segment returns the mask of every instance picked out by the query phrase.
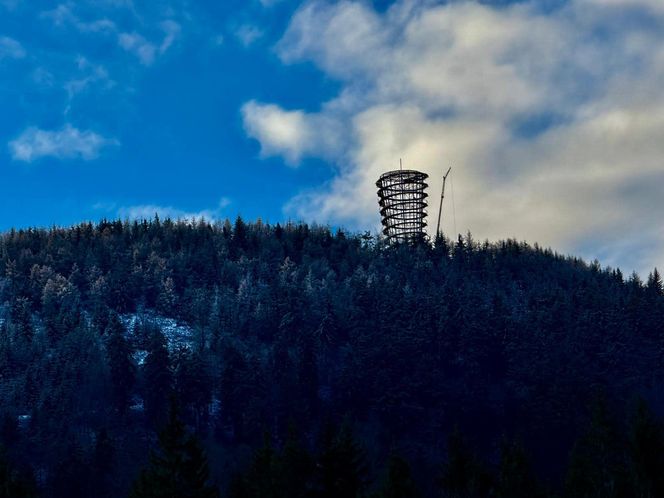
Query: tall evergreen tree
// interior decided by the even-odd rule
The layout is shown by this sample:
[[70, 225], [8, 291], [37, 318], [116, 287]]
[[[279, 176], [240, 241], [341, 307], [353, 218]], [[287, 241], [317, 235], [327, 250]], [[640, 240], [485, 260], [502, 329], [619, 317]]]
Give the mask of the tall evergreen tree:
[[158, 426], [162, 424], [165, 419], [172, 390], [172, 377], [170, 366], [169, 353], [167, 349], [165, 337], [161, 331], [157, 330], [152, 332], [148, 346], [148, 353], [143, 366], [144, 388], [144, 400], [146, 415], [149, 421]]
[[404, 459], [394, 454], [389, 458], [387, 476], [379, 495], [380, 498], [419, 498], [422, 496], [417, 487], [412, 477], [410, 467]]
[[117, 450], [107, 430], [102, 428], [96, 435], [94, 448], [91, 465], [93, 471], [94, 487], [97, 496], [101, 498], [110, 498], [117, 494], [117, 485], [111, 480], [112, 474], [116, 467]]
[[105, 333], [107, 340], [106, 349], [111, 377], [113, 402], [116, 409], [121, 413], [125, 412], [130, 402], [132, 391], [136, 381], [136, 366], [131, 356], [131, 348], [125, 336], [126, 330], [118, 315], [113, 312], [109, 318]]
[[292, 424], [289, 428], [288, 437], [282, 450], [277, 466], [277, 480], [278, 486], [281, 491], [280, 496], [284, 498], [305, 498], [311, 496], [315, 467], [314, 458], [310, 453], [303, 445], [297, 434], [295, 427]]
[[271, 437], [267, 432], [264, 436], [264, 442], [262, 446], [254, 452], [254, 456], [246, 477], [246, 489], [252, 498], [276, 498], [280, 496], [277, 486], [277, 465], [278, 457], [272, 445]]
[[444, 465], [440, 483], [443, 498], [481, 498], [489, 496], [492, 487], [491, 476], [476, 456], [468, 446], [459, 429], [455, 428], [448, 440], [448, 450], [447, 461]]
[[67, 443], [62, 453], [63, 457], [55, 466], [55, 472], [50, 476], [49, 487], [54, 498], [88, 498], [97, 483], [92, 482], [93, 474], [83, 448], [79, 442], [71, 438]]
[[503, 441], [501, 449], [501, 458], [499, 471], [496, 486], [496, 496], [502, 498], [536, 498], [544, 495], [532, 470], [526, 451], [520, 443], [515, 443]]
[[142, 472], [134, 484], [130, 498], [214, 498], [218, 497], [218, 489], [210, 483], [210, 475], [207, 457], [198, 440], [193, 435], [188, 434], [179, 416], [176, 402], [172, 400], [168, 418], [168, 422], [159, 435], [159, 446], [151, 453], [149, 464]]
[[580, 437], [575, 446], [572, 453], [565, 486], [566, 496], [570, 498], [614, 498], [629, 496], [629, 484], [627, 471], [628, 465], [620, 436], [611, 419], [605, 403], [601, 398], [594, 402], [592, 413], [592, 419], [588, 430]]
[[11, 317], [16, 327], [17, 334], [20, 339], [28, 343], [32, 342], [34, 334], [34, 328], [32, 322], [32, 307], [30, 302], [26, 297], [21, 297], [16, 299], [12, 307]]
[[212, 392], [212, 388], [211, 377], [208, 373], [206, 364], [200, 352], [185, 349], [177, 353], [175, 361], [176, 365], [174, 374], [175, 386], [178, 398], [181, 402], [183, 407], [190, 408], [194, 415], [197, 429], [207, 420], [207, 408], [210, 403]]
[[664, 496], [664, 428], [661, 422], [654, 417], [644, 400], [640, 400], [632, 417], [630, 428], [630, 447], [634, 476], [634, 491], [640, 498], [652, 498]]
[[37, 496], [35, 490], [34, 482], [29, 478], [19, 472], [11, 463], [8, 459], [4, 448], [0, 446], [0, 498], [32, 498]]
[[324, 429], [322, 449], [317, 461], [318, 477], [318, 490], [317, 495], [321, 498], [357, 498], [363, 496], [367, 486], [368, 466], [365, 452], [356, 439], [349, 425], [345, 423], [335, 435], [331, 427]]

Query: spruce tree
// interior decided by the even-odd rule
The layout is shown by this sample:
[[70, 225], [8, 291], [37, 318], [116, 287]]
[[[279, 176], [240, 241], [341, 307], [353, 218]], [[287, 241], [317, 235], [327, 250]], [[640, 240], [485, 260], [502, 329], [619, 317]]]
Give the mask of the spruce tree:
[[421, 494], [418, 489], [412, 477], [410, 467], [404, 459], [397, 455], [392, 454], [389, 460], [388, 467], [387, 476], [379, 495], [380, 498], [420, 498]]
[[129, 498], [218, 498], [218, 490], [210, 482], [208, 461], [205, 452], [196, 438], [187, 432], [179, 416], [176, 402], [172, 400], [168, 418], [168, 422], [159, 435], [159, 446], [151, 453], [149, 463], [139, 476], [134, 485]]
[[655, 418], [644, 401], [640, 400], [631, 421], [630, 428], [630, 447], [634, 477], [634, 487], [639, 496], [645, 498], [651, 498], [664, 496], [664, 428], [661, 422]]
[[265, 433], [263, 445], [255, 453], [246, 478], [247, 489], [253, 498], [276, 498], [279, 496], [276, 483], [277, 477], [277, 463], [278, 457], [271, 443], [271, 436]]
[[49, 487], [54, 498], [89, 498], [92, 488], [97, 484], [92, 482], [93, 477], [90, 466], [85, 454], [84, 449], [78, 441], [72, 438], [66, 444], [60, 451], [62, 458], [55, 464], [55, 470], [52, 475], [50, 480]]
[[36, 496], [34, 484], [32, 480], [21, 474], [10, 462], [3, 447], [0, 446], [0, 498], [32, 498]]
[[277, 481], [280, 492], [280, 496], [284, 498], [304, 498], [311, 495], [312, 481], [315, 470], [315, 463], [313, 458], [309, 451], [304, 447], [293, 425], [289, 426], [289, 434], [277, 463]]
[[26, 298], [20, 297], [13, 303], [11, 316], [16, 326], [16, 331], [19, 338], [28, 343], [32, 342], [34, 334], [34, 328], [32, 324], [32, 309], [30, 301]]
[[169, 398], [172, 392], [172, 377], [170, 369], [170, 365], [169, 354], [166, 345], [166, 341], [162, 332], [156, 329], [151, 335], [148, 346], [148, 353], [143, 368], [144, 384], [144, 399], [146, 415], [149, 421], [158, 426], [162, 424], [168, 408]]
[[626, 454], [620, 436], [611, 420], [604, 401], [600, 399], [594, 403], [591, 422], [588, 429], [575, 444], [571, 457], [565, 485], [567, 498], [616, 498], [624, 496], [629, 496], [628, 491], [630, 487], [628, 483]]
[[174, 362], [176, 365], [174, 375], [175, 386], [178, 398], [182, 403], [183, 408], [192, 409], [194, 414], [197, 430], [206, 419], [207, 409], [212, 395], [211, 388], [211, 379], [209, 374], [203, 357], [199, 352], [184, 349], [177, 352], [176, 358]]
[[521, 444], [503, 441], [501, 449], [501, 458], [499, 472], [496, 487], [496, 496], [503, 498], [534, 498], [543, 496], [543, 493], [532, 471], [528, 457], [524, 449]]
[[122, 414], [126, 411], [130, 401], [132, 392], [136, 379], [136, 366], [131, 357], [131, 348], [125, 336], [125, 327], [116, 313], [112, 313], [109, 318], [105, 333], [107, 340], [107, 353], [108, 361], [111, 377], [113, 402], [116, 409]]
[[646, 285], [646, 290], [652, 295], [658, 297], [662, 297], [664, 294], [664, 284], [661, 275], [656, 267], [649, 275]]
[[330, 426], [325, 429], [323, 437], [323, 447], [317, 462], [317, 466], [319, 474], [319, 492], [317, 496], [321, 498], [356, 498], [363, 495], [367, 485], [368, 467], [365, 452], [355, 438], [348, 424], [344, 424], [335, 436]]
[[448, 456], [447, 461], [443, 468], [440, 484], [443, 498], [478, 498], [488, 496], [492, 487], [491, 476], [468, 446], [459, 429], [455, 428], [448, 440]]
[[111, 479], [113, 470], [115, 469], [116, 457], [116, 449], [106, 429], [103, 429], [97, 433], [91, 462], [93, 472], [95, 493], [100, 497], [110, 497], [114, 495], [115, 484]]

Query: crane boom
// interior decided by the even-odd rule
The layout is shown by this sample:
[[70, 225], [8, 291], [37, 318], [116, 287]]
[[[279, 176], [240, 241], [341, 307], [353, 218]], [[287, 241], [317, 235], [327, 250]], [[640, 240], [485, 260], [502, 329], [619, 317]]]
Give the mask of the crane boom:
[[450, 166], [449, 168], [443, 177], [443, 181], [442, 188], [440, 204], [439, 209], [437, 225], [436, 236], [440, 235], [440, 227], [442, 211], [443, 202], [445, 194], [445, 190], [446, 180], [452, 168]]

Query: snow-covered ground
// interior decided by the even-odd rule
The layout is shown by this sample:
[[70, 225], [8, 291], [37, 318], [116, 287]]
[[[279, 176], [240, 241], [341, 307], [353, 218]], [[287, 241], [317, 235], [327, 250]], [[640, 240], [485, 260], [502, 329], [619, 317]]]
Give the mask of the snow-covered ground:
[[22, 414], [24, 415], [19, 415], [17, 418], [18, 424], [20, 429], [26, 429], [29, 425], [31, 421], [32, 417], [30, 414]]
[[[127, 314], [121, 317], [127, 329], [129, 336], [134, 336], [137, 325], [143, 320], [160, 329], [166, 340], [169, 351], [172, 351], [183, 348], [191, 349], [194, 338], [194, 333], [191, 327], [179, 323], [174, 319], [152, 314], [148, 315]], [[140, 365], [145, 358], [147, 352], [140, 350], [135, 352], [135, 358]]]
[[137, 350], [132, 353], [132, 357], [136, 364], [140, 366], [144, 364], [145, 360], [149, 353], [145, 350]]

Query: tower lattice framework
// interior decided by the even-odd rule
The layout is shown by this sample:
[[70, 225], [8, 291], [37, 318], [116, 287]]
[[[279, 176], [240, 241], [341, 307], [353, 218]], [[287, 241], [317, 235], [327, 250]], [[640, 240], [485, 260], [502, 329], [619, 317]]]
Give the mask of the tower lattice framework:
[[425, 191], [428, 186], [426, 182], [427, 174], [413, 170], [397, 170], [384, 173], [377, 182], [380, 210], [382, 218], [383, 232], [390, 242], [412, 242], [425, 238], [427, 199], [428, 195]]

